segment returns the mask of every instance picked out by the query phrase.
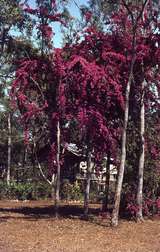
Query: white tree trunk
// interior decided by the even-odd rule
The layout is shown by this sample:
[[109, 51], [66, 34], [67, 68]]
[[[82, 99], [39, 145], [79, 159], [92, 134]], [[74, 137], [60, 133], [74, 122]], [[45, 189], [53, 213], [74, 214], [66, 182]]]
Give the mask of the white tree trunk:
[[11, 167], [11, 115], [9, 112], [8, 117], [8, 157], [7, 164], [8, 162], [7, 167], [7, 180], [6, 178], [7, 182], [7, 185], [10, 185], [10, 181]]
[[103, 203], [102, 209], [105, 213], [108, 209], [108, 206], [109, 192], [110, 176], [110, 154], [109, 152], [107, 156], [106, 167], [106, 173], [105, 188], [105, 197]]
[[130, 89], [133, 78], [134, 80], [133, 73], [133, 68], [135, 63], [136, 57], [136, 38], [137, 28], [139, 20], [143, 17], [144, 10], [148, 3], [148, 0], [144, 0], [140, 13], [138, 14], [136, 19], [135, 20], [133, 14], [130, 10], [125, 0], [122, 0], [123, 4], [131, 18], [132, 24], [132, 36], [133, 34], [132, 43], [132, 56], [130, 68], [129, 78], [126, 89], [125, 100], [125, 107], [124, 116], [123, 127], [122, 138], [121, 153], [121, 157], [119, 170], [118, 179], [116, 187], [115, 200], [114, 207], [113, 209], [111, 222], [112, 226], [117, 226], [118, 224], [118, 218], [119, 212], [120, 202], [124, 173], [126, 157], [126, 135], [128, 122], [129, 106], [129, 101]]
[[58, 120], [57, 127], [57, 171], [56, 178], [55, 193], [55, 214], [58, 218], [59, 203], [60, 199], [60, 167], [61, 169], [60, 164], [60, 124]]
[[88, 217], [89, 207], [89, 202], [90, 192], [91, 176], [92, 171], [91, 156], [91, 152], [89, 152], [87, 156], [87, 169], [86, 180], [86, 184], [84, 198], [84, 217]]
[[111, 222], [112, 226], [117, 226], [118, 224], [119, 210], [120, 206], [120, 202], [122, 187], [123, 180], [124, 174], [125, 165], [126, 157], [126, 134], [128, 122], [129, 106], [129, 100], [130, 88], [132, 80], [132, 75], [130, 75], [129, 80], [127, 84], [126, 95], [125, 94], [126, 101], [125, 106], [124, 119], [122, 136], [121, 155], [120, 167], [119, 167], [117, 184], [116, 186], [115, 199]]
[[145, 131], [145, 111], [144, 98], [145, 80], [142, 83], [142, 93], [141, 100], [140, 117], [140, 139], [141, 143], [140, 150], [139, 164], [138, 175], [138, 181], [137, 198], [137, 205], [138, 209], [137, 216], [136, 215], [137, 220], [143, 221], [143, 215], [142, 211], [143, 203], [143, 177], [144, 169], [145, 151], [144, 145], [145, 143], [144, 135]]

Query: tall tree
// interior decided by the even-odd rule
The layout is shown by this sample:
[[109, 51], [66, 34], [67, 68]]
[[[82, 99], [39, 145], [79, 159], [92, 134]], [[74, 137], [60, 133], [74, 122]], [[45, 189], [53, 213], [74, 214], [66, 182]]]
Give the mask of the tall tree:
[[[88, 215], [88, 210], [89, 192], [91, 176], [91, 159], [90, 155], [92, 154], [98, 167], [100, 165], [101, 159], [109, 149], [115, 158], [114, 147], [115, 143], [117, 126], [121, 116], [119, 112], [123, 110], [123, 99], [121, 83], [119, 79], [119, 73], [120, 69], [116, 68], [117, 62], [121, 65], [125, 58], [118, 52], [112, 52], [111, 39], [110, 35], [105, 35], [92, 27], [89, 27], [84, 37], [84, 41], [71, 47], [68, 53], [70, 54], [71, 62], [68, 58], [68, 70], [66, 70], [66, 77], [67, 82], [65, 82], [68, 104], [66, 101], [66, 104], [71, 115], [77, 120], [80, 127], [80, 133], [82, 136], [80, 148], [83, 148], [87, 156], [87, 176], [86, 181], [85, 210], [85, 214]], [[116, 70], [114, 77], [110, 74], [111, 69], [109, 64], [105, 64], [108, 60], [112, 66], [112, 71]], [[64, 50], [64, 51], [68, 49], [68, 44]], [[116, 122], [116, 118], [118, 122], [114, 124], [114, 119]], [[111, 92], [116, 89], [115, 93]]]
[[125, 108], [124, 115], [123, 128], [122, 137], [121, 156], [120, 165], [118, 173], [118, 178], [117, 183], [115, 197], [115, 201], [112, 216], [112, 225], [117, 227], [118, 223], [118, 217], [119, 213], [120, 201], [124, 172], [126, 159], [126, 137], [128, 121], [129, 111], [129, 101], [130, 91], [131, 85], [134, 79], [134, 68], [136, 57], [136, 46], [137, 34], [139, 22], [142, 17], [144, 10], [145, 7], [147, 3], [147, 0], [146, 1], [142, 2], [140, 10], [137, 12], [132, 11], [131, 7], [124, 1], [122, 1], [123, 5], [131, 19], [131, 27], [132, 31], [131, 40], [132, 45], [131, 50], [131, 59], [130, 63], [128, 80], [126, 88], [125, 99]]
[[[148, 84], [146, 80], [145, 73], [144, 63], [142, 60], [142, 70], [144, 77], [141, 83], [141, 91], [140, 112], [140, 134], [141, 150], [139, 160], [139, 170], [138, 179], [137, 200], [137, 204], [138, 208], [137, 215], [137, 220], [143, 220], [143, 212], [142, 214], [143, 206], [143, 183], [144, 171], [145, 151], [145, 98], [146, 94], [145, 89]], [[158, 7], [154, 0], [152, 4], [150, 1], [149, 8], [145, 8], [144, 14], [142, 18], [143, 25], [142, 36], [142, 37], [146, 38], [149, 31], [153, 37], [155, 32], [156, 33], [157, 28], [158, 12]], [[156, 55], [157, 47], [156, 49], [156, 44], [159, 41], [155, 41], [151, 48], [154, 48], [153, 52], [152, 52], [155, 57], [154, 62], [150, 61], [150, 69], [151, 71], [155, 71], [156, 66], [158, 66], [158, 61]], [[153, 16], [153, 12], [154, 14], [154, 19]]]
[[[52, 61], [53, 53], [51, 53], [52, 47], [53, 26], [52, 25], [54, 22], [65, 23], [65, 17], [63, 13], [59, 13], [57, 8], [56, 1], [36, 1], [37, 6], [33, 9], [28, 5], [24, 5], [23, 10], [30, 15], [35, 22], [38, 23], [37, 28], [37, 36], [39, 44], [39, 54], [30, 54], [26, 53], [25, 58], [19, 61], [18, 64], [17, 78], [13, 85], [13, 89], [14, 99], [18, 99], [18, 105], [22, 115], [26, 133], [26, 142], [29, 137], [28, 130], [32, 132], [32, 138], [34, 145], [35, 153], [38, 166], [43, 177], [55, 190], [55, 206], [58, 211], [60, 184], [60, 172], [61, 162], [60, 158], [61, 144], [61, 137], [60, 133], [61, 123], [60, 93], [61, 87], [61, 83], [59, 78], [60, 74], [57, 74], [58, 69], [63, 67], [57, 61], [57, 65]], [[49, 145], [49, 165], [52, 172], [51, 178], [47, 178], [42, 169], [36, 151], [38, 145], [35, 140], [40, 142], [46, 138], [48, 143], [45, 143]], [[39, 128], [38, 131], [34, 128], [37, 124]], [[26, 85], [23, 85], [24, 78]], [[56, 176], [56, 186], [55, 183], [55, 174]]]

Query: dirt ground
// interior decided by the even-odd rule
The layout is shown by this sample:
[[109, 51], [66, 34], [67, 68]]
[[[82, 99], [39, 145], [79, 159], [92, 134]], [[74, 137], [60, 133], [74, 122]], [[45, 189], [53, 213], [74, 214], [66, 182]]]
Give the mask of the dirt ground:
[[120, 221], [120, 224], [118, 228], [113, 228], [109, 227], [109, 220], [101, 216], [97, 215], [97, 211], [96, 206], [91, 206], [92, 218], [88, 221], [81, 219], [82, 210], [82, 206], [75, 205], [62, 206], [60, 211], [61, 215], [59, 219], [54, 218], [52, 203], [49, 201], [18, 202], [12, 201], [0, 201], [0, 252], [18, 252], [22, 251], [27, 252], [31, 251], [36, 252], [116, 252], [160, 252], [160, 219], [158, 218], [150, 220], [147, 220], [142, 224], [131, 221]]

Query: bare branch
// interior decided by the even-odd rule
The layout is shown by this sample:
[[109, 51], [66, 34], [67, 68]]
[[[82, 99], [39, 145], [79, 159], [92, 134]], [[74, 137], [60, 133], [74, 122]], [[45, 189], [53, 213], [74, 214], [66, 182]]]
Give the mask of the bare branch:
[[137, 18], [136, 22], [137, 24], [139, 20], [142, 16], [146, 5], [148, 1], [149, 0], [145, 0], [142, 6], [142, 8], [138, 17]]
[[34, 150], [35, 156], [37, 163], [39, 169], [41, 174], [45, 181], [51, 185], [54, 183], [48, 179], [47, 178], [43, 171], [40, 163], [38, 159], [35, 147], [36, 147], [36, 144], [33, 138]]
[[43, 100], [45, 100], [44, 95], [40, 86], [39, 87], [39, 83], [30, 76], [31, 79], [38, 88], [38, 90], [39, 90]]
[[52, 181], [51, 181], [48, 179], [47, 178], [44, 173], [42, 169], [41, 165], [36, 157], [37, 161], [38, 167], [42, 176], [45, 180], [47, 182], [51, 185], [52, 185]]
[[124, 6], [127, 10], [130, 15], [132, 16], [133, 14], [125, 0], [122, 0], [122, 2]]
[[[45, 100], [44, 95], [40, 86], [39, 83], [30, 76], [31, 79], [38, 88], [42, 97], [43, 100]], [[29, 60], [31, 60], [31, 59], [27, 51], [24, 49], [25, 52]]]
[[73, 0], [73, 1], [77, 8], [81, 11], [80, 7], [79, 6], [75, 0]]

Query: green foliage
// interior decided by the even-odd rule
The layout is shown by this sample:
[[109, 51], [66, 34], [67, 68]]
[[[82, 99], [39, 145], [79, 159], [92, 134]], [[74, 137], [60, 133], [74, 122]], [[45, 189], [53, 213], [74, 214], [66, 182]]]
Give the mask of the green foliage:
[[19, 200], [28, 200], [32, 198], [32, 193], [33, 189], [31, 184], [19, 184], [13, 183], [9, 186], [8, 187], [8, 193], [9, 197], [18, 199]]
[[44, 199], [51, 198], [52, 194], [52, 190], [50, 185], [49, 185], [44, 182], [38, 182], [37, 184], [33, 184], [32, 198], [35, 199]]
[[91, 191], [90, 194], [90, 202], [95, 203], [100, 202], [103, 198], [103, 193], [100, 193], [98, 196], [96, 191]]
[[71, 199], [76, 200], [82, 200], [83, 199], [83, 195], [80, 187], [78, 183], [75, 182], [72, 186], [71, 195]]
[[66, 181], [65, 179], [62, 185], [61, 192], [61, 198], [67, 200], [81, 200], [79, 201], [83, 200], [83, 195], [82, 190], [79, 184], [76, 182], [73, 184], [69, 183], [69, 182], [66, 178]]
[[32, 185], [28, 183], [29, 184], [21, 184], [11, 183], [8, 187], [8, 185], [2, 182], [0, 184], [0, 199], [13, 199], [24, 200], [31, 199], [32, 197], [32, 189], [33, 191]]
[[22, 20], [21, 12], [19, 8], [19, 6], [18, 6], [20, 1], [15, 0], [9, 1], [11, 0], [1, 0], [0, 3], [0, 12], [1, 20], [0, 18], [1, 24], [6, 24], [6, 23], [11, 26], [16, 24], [21, 20]]
[[6, 197], [6, 186], [8, 185], [4, 184], [6, 183], [0, 182], [0, 199], [2, 199]]
[[8, 186], [6, 183], [2, 182], [0, 182], [0, 199], [3, 199], [28, 200], [45, 199], [51, 197], [51, 187], [44, 183], [38, 182], [40, 183], [34, 184], [36, 183], [12, 183]]

